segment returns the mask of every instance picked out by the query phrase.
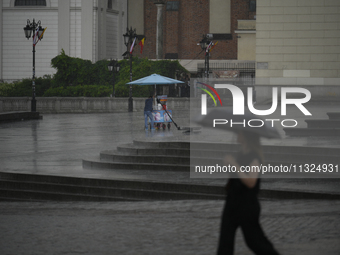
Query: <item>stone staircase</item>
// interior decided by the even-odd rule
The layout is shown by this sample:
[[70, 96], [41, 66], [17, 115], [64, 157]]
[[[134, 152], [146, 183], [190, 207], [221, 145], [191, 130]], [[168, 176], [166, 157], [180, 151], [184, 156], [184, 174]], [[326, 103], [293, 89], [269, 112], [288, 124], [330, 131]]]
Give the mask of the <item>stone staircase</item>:
[[332, 112], [334, 113], [327, 113], [327, 114], [329, 118], [327, 119], [311, 120], [304, 120], [307, 124], [307, 128], [284, 128], [284, 130], [288, 136], [297, 136], [301, 137], [312, 136], [329, 136], [340, 137], [340, 113], [336, 112]]
[[[198, 143], [193, 146], [188, 142], [157, 142], [135, 141], [131, 144], [119, 145], [116, 150], [102, 151], [97, 159], [83, 159], [83, 168], [95, 172], [101, 169], [111, 172], [118, 171], [128, 173], [132, 176], [137, 172], [142, 175], [145, 171], [145, 178], [105, 179], [105, 175], [100, 178], [90, 178], [46, 175], [0, 172], [0, 200], [21, 201], [125, 201], [195, 199], [225, 199], [225, 182], [213, 183], [196, 182], [189, 178], [190, 164], [190, 155], [196, 162], [213, 160], [215, 164], [217, 159], [222, 157], [227, 153], [233, 153], [239, 150], [238, 144], [226, 144]], [[265, 157], [268, 163], [275, 165], [295, 163], [329, 163], [340, 164], [340, 148], [297, 147], [293, 146], [268, 146], [263, 146]], [[340, 199], [340, 194], [282, 190], [262, 189], [259, 197], [274, 199], [294, 199], [298, 198], [313, 199]], [[179, 181], [167, 177], [179, 174], [185, 175], [187, 179]], [[153, 173], [158, 174], [159, 178], [146, 178]], [[173, 175], [165, 175], [170, 173]]]
[[[89, 159], [83, 159], [83, 168], [112, 169], [147, 170], [164, 171], [172, 171], [189, 172], [190, 158], [198, 164], [203, 163], [208, 166], [210, 160], [212, 165], [229, 153], [235, 153], [240, 150], [239, 145], [235, 144], [197, 143], [190, 148], [190, 142], [150, 142], [134, 141], [133, 144], [118, 145], [117, 150], [105, 151], [101, 152], [99, 158]], [[283, 146], [267, 145], [262, 147], [267, 164], [278, 165], [287, 165], [293, 163], [299, 164], [310, 163], [322, 164], [327, 163], [339, 164], [340, 148], [331, 148], [292, 146]]]
[[157, 200], [176, 200], [199, 199], [224, 199], [224, 187], [218, 186], [167, 183], [147, 181], [94, 179], [95, 178], [85, 178], [58, 176], [28, 174], [8, 173], [0, 172], [0, 201], [10, 200], [11, 201], [97, 201], [134, 201]]

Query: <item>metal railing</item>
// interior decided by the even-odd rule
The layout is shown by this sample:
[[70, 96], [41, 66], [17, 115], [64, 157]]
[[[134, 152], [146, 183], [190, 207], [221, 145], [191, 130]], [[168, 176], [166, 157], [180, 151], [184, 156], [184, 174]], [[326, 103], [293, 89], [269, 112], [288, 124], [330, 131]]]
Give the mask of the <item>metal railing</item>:
[[[241, 84], [250, 86], [255, 85], [255, 61], [239, 61], [235, 62], [234, 61], [230, 62], [225, 62], [221, 63], [211, 62], [209, 65], [209, 72], [213, 75], [210, 75], [210, 77], [215, 78], [220, 78], [218, 77], [218, 73], [225, 72], [230, 74], [230, 77], [226, 77], [229, 78], [236, 78], [238, 84]], [[198, 71], [201, 75], [201, 77], [203, 77], [205, 72], [204, 67], [205, 69], [204, 63], [198, 63], [197, 65]], [[235, 76], [233, 76], [233, 71], [235, 74]]]

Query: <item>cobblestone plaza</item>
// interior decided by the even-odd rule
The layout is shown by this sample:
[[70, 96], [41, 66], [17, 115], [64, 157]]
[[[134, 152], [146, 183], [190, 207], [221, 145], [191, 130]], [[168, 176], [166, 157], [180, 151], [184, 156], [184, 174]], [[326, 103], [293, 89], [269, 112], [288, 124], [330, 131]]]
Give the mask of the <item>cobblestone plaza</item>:
[[[224, 202], [216, 200], [183, 200], [179, 201], [105, 202], [0, 202], [0, 254], [185, 254], [215, 254], [219, 231], [220, 218]], [[169, 131], [156, 131], [152, 136], [143, 130], [143, 116], [138, 112], [131, 113], [99, 114], [74, 114], [44, 115], [42, 120], [36, 120], [6, 123], [0, 125], [1, 157], [1, 172], [22, 173], [116, 179], [118, 174], [114, 171], [83, 169], [81, 163], [82, 159], [96, 155], [101, 151], [108, 150], [135, 140], [164, 141], [185, 141], [190, 139], [180, 131], [173, 129]], [[282, 254], [339, 254], [340, 204], [338, 200], [275, 200], [261, 199], [262, 209], [261, 221], [266, 234]], [[338, 185], [325, 182], [311, 183], [304, 181], [264, 182], [262, 186], [268, 189], [294, 190], [299, 189], [305, 191], [339, 193]], [[244, 242], [241, 232], [237, 233], [236, 254], [251, 254]], [[315, 114], [314, 118], [324, 117], [324, 112], [337, 110], [337, 106], [317, 106], [310, 107]], [[287, 138], [281, 142], [283, 146], [287, 143], [294, 145], [308, 145], [305, 138]], [[336, 146], [336, 141], [319, 139], [313, 142], [318, 146]], [[176, 121], [181, 126], [187, 125], [185, 116], [175, 111]], [[145, 172], [135, 171], [135, 178], [144, 179], [148, 177]], [[120, 175], [120, 178], [133, 178], [128, 175]]]

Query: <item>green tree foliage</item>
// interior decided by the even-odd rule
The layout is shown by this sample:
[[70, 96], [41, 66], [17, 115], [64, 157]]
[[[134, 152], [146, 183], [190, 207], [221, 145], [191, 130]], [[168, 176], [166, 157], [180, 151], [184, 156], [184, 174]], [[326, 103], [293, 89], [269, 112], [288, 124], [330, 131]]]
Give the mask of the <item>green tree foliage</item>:
[[[32, 79], [22, 79], [24, 80], [14, 82], [9, 84], [10, 83], [0, 83], [0, 96], [9, 97], [31, 97], [32, 95]], [[49, 88], [51, 87], [52, 79], [50, 75], [46, 75], [42, 77], [40, 77], [35, 79], [35, 86], [36, 96], [38, 97], [43, 96], [44, 92]]]
[[[88, 60], [67, 56], [63, 49], [60, 54], [51, 60], [51, 66], [57, 70], [56, 74], [52, 78], [49, 74], [36, 79], [36, 97], [44, 96], [48, 97], [52, 96], [75, 97], [79, 96], [90, 97], [106, 97], [112, 95], [113, 76], [112, 72], [108, 71], [109, 60], [101, 60], [93, 64]], [[132, 65], [133, 81], [155, 73], [172, 78], [176, 78], [176, 74], [189, 73], [186, 69], [180, 65], [178, 61], [165, 60], [153, 61], [143, 58], [134, 57], [132, 60]], [[32, 96], [32, 79], [24, 79], [11, 84], [5, 83], [0, 83], [0, 96], [17, 97], [28, 96]], [[115, 95], [118, 97], [129, 97], [129, 85], [126, 84], [130, 81], [130, 60], [119, 60], [120, 72], [115, 74]], [[154, 86], [143, 86], [133, 85], [133, 97], [145, 97], [151, 94], [154, 90]]]
[[107, 69], [108, 61], [104, 60], [99, 61], [94, 64], [89, 60], [80, 59], [71, 57], [65, 54], [63, 49], [60, 54], [51, 60], [51, 66], [57, 70], [56, 74], [54, 75], [53, 80], [52, 87], [64, 87], [81, 85], [88, 84], [94, 84], [109, 85], [110, 81], [110, 73]]
[[[152, 61], [145, 58], [144, 59], [140, 59], [136, 57], [133, 57], [132, 62], [132, 67], [133, 81], [155, 73], [168, 77], [172, 78], [176, 78], [176, 74], [189, 73], [184, 67], [180, 65], [178, 61], [164, 60]], [[116, 84], [116, 96], [123, 97], [129, 96], [129, 85], [126, 84], [130, 81], [130, 60], [123, 60], [119, 62], [121, 66], [118, 82]], [[137, 85], [133, 85], [132, 91], [133, 93], [132, 97], [145, 97], [153, 93], [155, 87], [151, 85], [141, 86]]]
[[0, 97], [5, 97], [9, 96], [9, 95], [14, 88], [15, 85], [13, 83], [1, 82], [0, 83]]

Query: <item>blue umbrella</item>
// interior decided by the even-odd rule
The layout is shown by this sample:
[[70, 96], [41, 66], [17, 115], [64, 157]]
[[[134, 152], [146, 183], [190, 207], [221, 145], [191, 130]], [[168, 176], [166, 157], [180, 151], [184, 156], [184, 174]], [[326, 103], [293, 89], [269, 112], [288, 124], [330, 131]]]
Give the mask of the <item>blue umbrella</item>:
[[[157, 74], [152, 74], [152, 75], [136, 80], [128, 83], [126, 84], [133, 85], [155, 85], [155, 92], [156, 90], [156, 85], [164, 85], [178, 83], [184, 83], [184, 82]], [[174, 121], [169, 113], [165, 110], [168, 115], [178, 130], [180, 129]]]
[[158, 74], [152, 74], [152, 75], [136, 80], [128, 83], [126, 84], [133, 85], [164, 85], [178, 83], [184, 83], [184, 82], [174, 79], [169, 78]]

